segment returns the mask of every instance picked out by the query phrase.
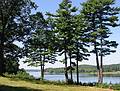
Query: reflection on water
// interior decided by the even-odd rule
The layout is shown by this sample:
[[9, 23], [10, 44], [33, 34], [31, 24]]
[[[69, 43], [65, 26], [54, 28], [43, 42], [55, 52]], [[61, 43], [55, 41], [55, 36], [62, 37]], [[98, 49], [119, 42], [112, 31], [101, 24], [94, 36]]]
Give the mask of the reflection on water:
[[[84, 82], [82, 83], [86, 82], [84, 83], [93, 82], [97, 82], [97, 76], [95, 76], [87, 74], [80, 74], [79, 77], [80, 82]], [[65, 79], [64, 74], [61, 74], [57, 75], [45, 75], [45, 79], [47, 80], [56, 81], [61, 80], [59, 81], [64, 81]], [[104, 83], [110, 83], [110, 82], [114, 84], [116, 83], [120, 83], [120, 77], [112, 76], [106, 76], [102, 79], [104, 79]], [[40, 76], [40, 72], [38, 71], [27, 71], [31, 76], [32, 74], [35, 78], [39, 78]], [[73, 76], [74, 81], [76, 81], [76, 76], [74, 73]]]

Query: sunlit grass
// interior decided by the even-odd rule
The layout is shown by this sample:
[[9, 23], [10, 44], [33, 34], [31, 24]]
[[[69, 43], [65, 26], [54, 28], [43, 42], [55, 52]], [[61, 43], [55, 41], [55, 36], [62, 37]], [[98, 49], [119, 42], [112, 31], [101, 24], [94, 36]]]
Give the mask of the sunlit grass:
[[54, 85], [50, 84], [52, 85], [46, 84], [38, 84], [25, 81], [19, 80], [14, 80], [7, 78], [0, 77], [0, 91], [110, 91], [112, 90], [98, 88], [92, 87], [86, 87], [80, 86], [76, 86], [68, 85], [70, 86], [64, 85]]

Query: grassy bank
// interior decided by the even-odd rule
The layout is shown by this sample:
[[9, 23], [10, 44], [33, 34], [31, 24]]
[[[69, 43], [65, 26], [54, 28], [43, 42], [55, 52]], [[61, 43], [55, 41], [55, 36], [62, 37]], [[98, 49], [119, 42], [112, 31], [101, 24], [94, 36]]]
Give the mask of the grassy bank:
[[104, 89], [92, 87], [86, 87], [80, 86], [68, 85], [70, 86], [66, 85], [59, 85], [45, 84], [41, 84], [33, 83], [21, 80], [15, 80], [8, 78], [0, 77], [0, 91], [111, 91], [108, 89]]

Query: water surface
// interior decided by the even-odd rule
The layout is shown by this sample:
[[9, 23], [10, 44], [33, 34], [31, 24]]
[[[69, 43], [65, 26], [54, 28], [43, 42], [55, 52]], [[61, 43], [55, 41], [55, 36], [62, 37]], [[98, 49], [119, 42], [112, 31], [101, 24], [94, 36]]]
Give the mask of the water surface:
[[[80, 82], [84, 83], [85, 81], [85, 83], [92, 82], [97, 82], [97, 76], [86, 74], [82, 74], [84, 73], [80, 74], [79, 73], [79, 78]], [[48, 75], [49, 74], [45, 75], [45, 79], [47, 80], [54, 81], [59, 81], [57, 80], [64, 81], [65, 79], [64, 74], [58, 74]], [[103, 81], [104, 79], [104, 83], [108, 83], [109, 85], [110, 82], [114, 84], [119, 83], [120, 83], [120, 77], [112, 76], [108, 75], [110, 76], [104, 76]], [[26, 71], [31, 75], [32, 75], [36, 78], [40, 78], [40, 71]], [[74, 73], [73, 76], [74, 81], [76, 81], [76, 76]]]

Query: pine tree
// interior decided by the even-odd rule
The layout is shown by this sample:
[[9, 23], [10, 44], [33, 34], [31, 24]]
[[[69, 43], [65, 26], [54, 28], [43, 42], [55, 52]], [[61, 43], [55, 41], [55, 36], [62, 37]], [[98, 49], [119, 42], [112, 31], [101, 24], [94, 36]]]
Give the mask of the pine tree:
[[[118, 26], [117, 21], [118, 21], [118, 17], [115, 15], [119, 14], [119, 10], [120, 10], [118, 7], [114, 7], [112, 6], [115, 2], [115, 0], [89, 0], [81, 5], [83, 6], [82, 12], [85, 16], [86, 21], [90, 22], [89, 23], [89, 24], [88, 28], [91, 33], [90, 35], [91, 37], [92, 42], [94, 46], [94, 50], [92, 52], [96, 54], [96, 59], [98, 74], [98, 82], [101, 83], [103, 82], [103, 56], [107, 55], [113, 52], [116, 52], [109, 47], [117, 47], [118, 44], [114, 41], [112, 41], [108, 40], [108, 39], [110, 35], [111, 34], [112, 34], [110, 30], [110, 27], [114, 27]], [[100, 57], [100, 61], [99, 60], [99, 55]], [[100, 62], [101, 62], [101, 64], [99, 63]]]
[[35, 14], [31, 15], [31, 21], [32, 21], [34, 25], [33, 27], [34, 31], [32, 32], [30, 37], [29, 38], [26, 42], [25, 44], [26, 46], [25, 45], [25, 50], [27, 53], [27, 60], [24, 62], [29, 64], [29, 66], [33, 66], [37, 67], [40, 66], [41, 68], [41, 80], [45, 79], [44, 78], [44, 71], [45, 63], [48, 62], [53, 64], [53, 62], [54, 64], [56, 60], [57, 62], [56, 57], [55, 52], [54, 52], [52, 48], [53, 48], [51, 44], [53, 43], [52, 40], [53, 35], [51, 30], [49, 30], [47, 21], [44, 18], [42, 14], [43, 13], [38, 12]]
[[[77, 11], [76, 7], [72, 7], [71, 1], [69, 0], [63, 0], [59, 5], [59, 9], [57, 10], [55, 15], [47, 13], [49, 14], [46, 14], [53, 17], [55, 26], [54, 25], [54, 30], [57, 42], [58, 42], [58, 46], [60, 46], [56, 49], [58, 49], [60, 55], [63, 55], [64, 54], [65, 72], [65, 77], [67, 83], [68, 81], [68, 68], [67, 70], [68, 64], [67, 66], [68, 62], [68, 56], [72, 56], [71, 55], [70, 46], [69, 46], [73, 37], [72, 34], [74, 30], [72, 26], [73, 22], [72, 21], [73, 13]], [[69, 55], [68, 54], [69, 52]], [[71, 77], [72, 79], [72, 76]]]
[[83, 15], [80, 14], [75, 17], [75, 21], [76, 27], [75, 26], [76, 31], [74, 33], [74, 49], [72, 54], [74, 59], [75, 57], [76, 61], [76, 70], [77, 80], [77, 84], [79, 84], [79, 67], [78, 69], [79, 65], [79, 63], [78, 65], [79, 61], [80, 61], [80, 62], [84, 60], [88, 60], [88, 58], [86, 57], [90, 56], [88, 49], [89, 45], [89, 38], [87, 37], [89, 33], [90, 32], [86, 29], [87, 25], [87, 23], [88, 22], [84, 21], [84, 19]]

